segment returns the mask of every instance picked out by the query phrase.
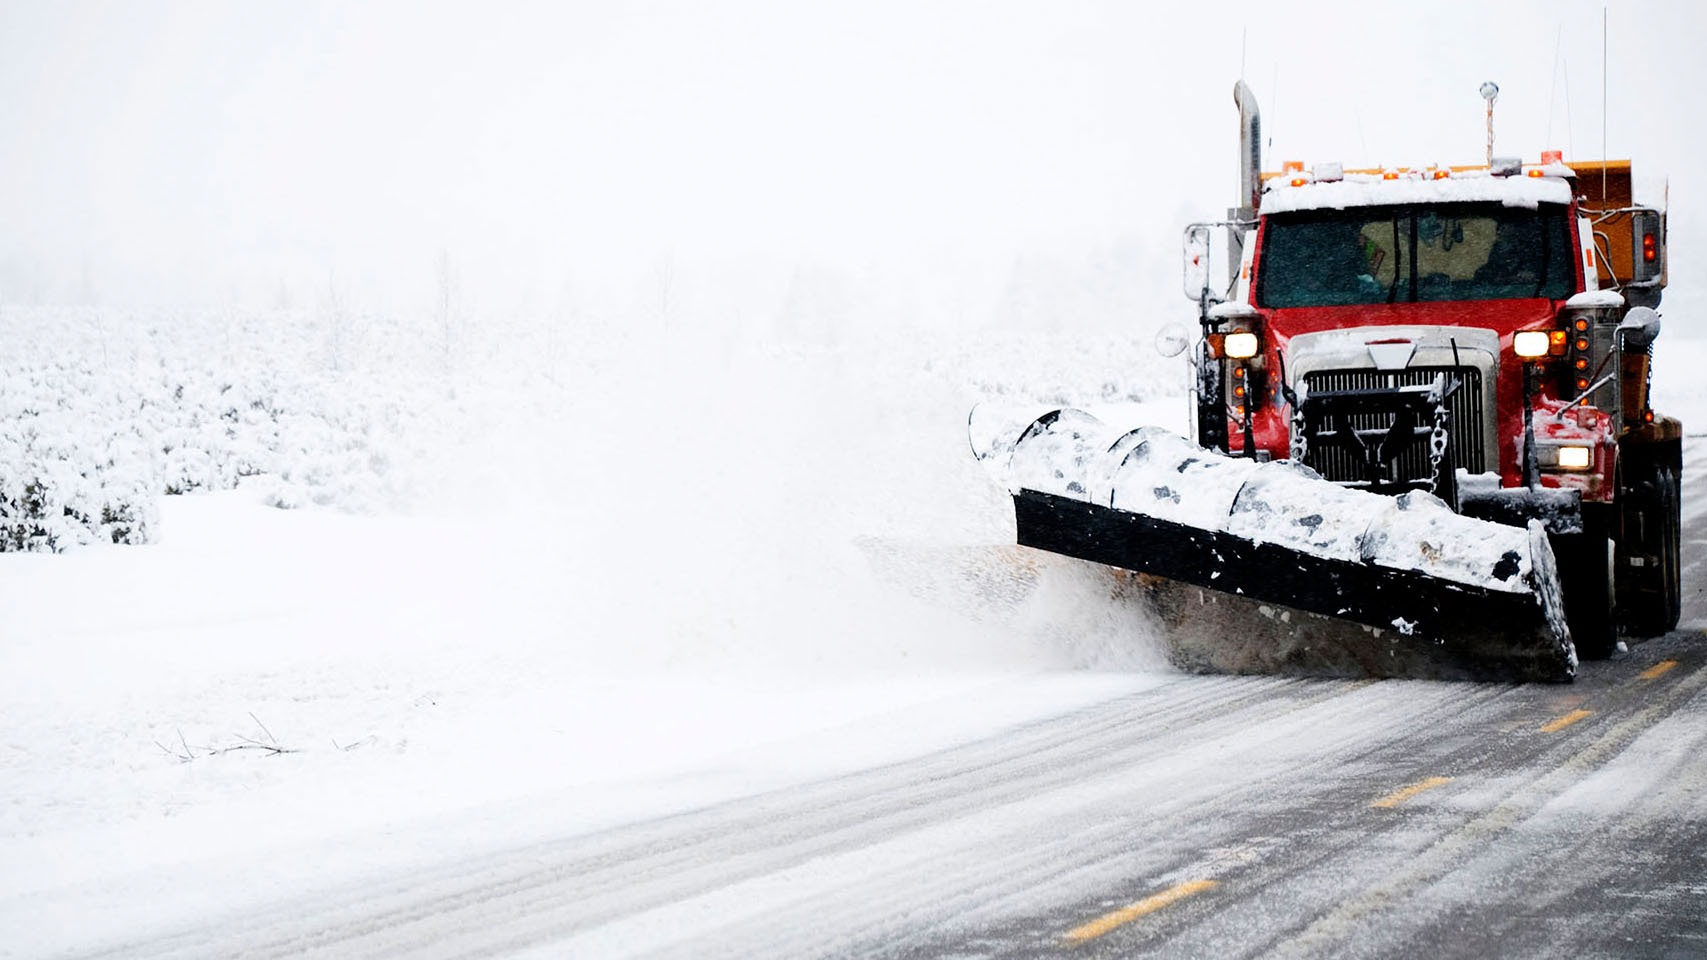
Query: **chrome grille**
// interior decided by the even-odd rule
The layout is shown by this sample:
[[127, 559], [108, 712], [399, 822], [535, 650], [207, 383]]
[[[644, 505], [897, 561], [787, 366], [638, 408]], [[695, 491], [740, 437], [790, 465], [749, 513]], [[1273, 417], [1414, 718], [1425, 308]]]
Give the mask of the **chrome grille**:
[[[1317, 371], [1303, 377], [1309, 394], [1355, 390], [1387, 390], [1403, 387], [1429, 385], [1443, 372], [1456, 376], [1462, 382], [1447, 402], [1450, 413], [1450, 444], [1456, 466], [1474, 474], [1484, 472], [1484, 416], [1480, 369], [1473, 367], [1417, 367], [1400, 370], [1368, 369]], [[1368, 479], [1362, 463], [1355, 452], [1337, 447], [1311, 444], [1305, 462], [1325, 478], [1341, 482], [1362, 482]], [[1394, 460], [1388, 482], [1430, 478], [1429, 446], [1425, 437], [1412, 444]], [[1393, 415], [1384, 413], [1343, 414], [1356, 430], [1385, 430], [1393, 424]]]

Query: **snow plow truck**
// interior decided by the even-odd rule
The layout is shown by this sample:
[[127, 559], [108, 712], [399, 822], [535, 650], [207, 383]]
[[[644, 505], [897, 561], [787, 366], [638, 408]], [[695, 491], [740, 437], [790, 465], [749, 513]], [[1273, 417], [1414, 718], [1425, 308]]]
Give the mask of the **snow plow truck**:
[[[1666, 274], [1665, 211], [1635, 204], [1629, 161], [1570, 162], [1550, 151], [1533, 164], [1494, 156], [1491, 134], [1484, 164], [1355, 170], [1327, 163], [1260, 172], [1260, 115], [1244, 83], [1234, 89], [1240, 116], [1240, 202], [1223, 221], [1190, 225], [1184, 235], [1187, 294], [1198, 303], [1199, 336], [1177, 338], [1193, 362], [1193, 438], [1149, 427], [1121, 430], [1072, 408], [1014, 418], [976, 409], [970, 421], [973, 451], [997, 471], [1013, 496], [1018, 543], [1134, 572], [1171, 628], [1176, 663], [1203, 670], [1567, 681], [1579, 660], [1612, 656], [1621, 632], [1635, 638], [1669, 632], [1679, 620], [1681, 424], [1650, 407], [1648, 383]], [[1210, 272], [1211, 250], [1219, 250], [1228, 270]]]

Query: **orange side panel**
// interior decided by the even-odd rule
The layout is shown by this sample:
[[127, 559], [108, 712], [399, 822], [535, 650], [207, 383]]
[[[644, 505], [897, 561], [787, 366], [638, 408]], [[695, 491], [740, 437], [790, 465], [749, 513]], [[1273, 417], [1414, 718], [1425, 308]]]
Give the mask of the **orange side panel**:
[[1626, 213], [1602, 217], [1602, 212], [1627, 208], [1633, 205], [1633, 187], [1630, 160], [1612, 160], [1608, 161], [1576, 161], [1568, 164], [1577, 174], [1577, 192], [1583, 199], [1582, 208], [1594, 223], [1597, 235], [1597, 251], [1605, 251], [1606, 256], [1596, 255], [1600, 286], [1604, 288], [1622, 280], [1628, 280], [1634, 264], [1631, 216]]

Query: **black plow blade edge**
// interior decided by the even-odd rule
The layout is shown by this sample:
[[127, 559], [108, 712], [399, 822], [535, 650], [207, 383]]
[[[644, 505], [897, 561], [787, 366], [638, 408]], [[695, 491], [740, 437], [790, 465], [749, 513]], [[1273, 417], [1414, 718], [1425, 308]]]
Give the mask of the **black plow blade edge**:
[[1184, 667], [1214, 671], [1561, 682], [1573, 679], [1576, 659], [1570, 642], [1550, 626], [1540, 601], [1532, 592], [1511, 592], [1463, 584], [1411, 571], [1317, 555], [1057, 495], [1024, 489], [1014, 496], [1018, 544], [1164, 579], [1152, 586], [1152, 599], [1176, 638], [1190, 640], [1190, 649], [1175, 659]]

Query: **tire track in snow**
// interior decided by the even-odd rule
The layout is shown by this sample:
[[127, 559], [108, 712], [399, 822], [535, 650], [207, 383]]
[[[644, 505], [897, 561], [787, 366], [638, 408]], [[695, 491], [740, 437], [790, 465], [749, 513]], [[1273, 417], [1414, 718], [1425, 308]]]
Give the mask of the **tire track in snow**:
[[[546, 844], [281, 905], [263, 915], [213, 920], [205, 929], [107, 950], [101, 956], [338, 956], [483, 957], [515, 954], [617, 956], [1035, 956], [1059, 952], [1066, 929], [1209, 868], [1223, 886], [1078, 948], [1075, 957], [1165, 953], [1258, 957], [1325, 943], [1351, 955], [1373, 928], [1415, 929], [1392, 918], [1395, 896], [1441, 896], [1439, 884], [1479, 853], [1458, 834], [1493, 843], [1518, 832], [1544, 803], [1622, 754], [1702, 683], [1701, 654], [1674, 638], [1648, 644], [1569, 687], [1185, 677], [997, 737], [867, 772], [754, 796], [682, 815]], [[1369, 803], [1425, 776], [1453, 774], [1456, 781], [1391, 811], [1370, 810]], [[1545, 719], [1587, 702], [1597, 715], [1556, 736], [1536, 732]], [[1656, 682], [1633, 682], [1635, 672], [1663, 655], [1683, 663]], [[1621, 733], [1585, 761], [1581, 738], [1602, 736], [1610, 724]], [[1444, 896], [1435, 917], [1459, 906]]]
[[[1651, 822], [1631, 828], [1616, 809], [1571, 820], [1549, 809], [1588, 779], [1643, 765], [1632, 758], [1646, 753], [1654, 741], [1678, 740], [1696, 767], [1671, 785], [1678, 794], [1657, 808], [1675, 815], [1670, 830], [1692, 836], [1697, 850], [1707, 827], [1676, 814], [1687, 811], [1690, 792], [1707, 788], [1707, 766], [1693, 760], [1707, 752], [1707, 735], [1700, 710], [1707, 681], [1700, 654], [1694, 653], [1687, 681], [1653, 692], [1612, 680], [1631, 677], [1635, 667], [1623, 663], [1590, 681], [1601, 716], [1569, 735], [1521, 734], [1502, 752], [1484, 745], [1425, 759], [1439, 769], [1482, 768], [1485, 787], [1446, 788], [1420, 816], [1389, 821], [1418, 833], [1393, 850], [1378, 849], [1379, 833], [1355, 822], [1335, 824], [1335, 837], [1366, 837], [1347, 855], [1311, 872], [1286, 871], [1270, 881], [1315, 893], [1293, 898], [1293, 914], [1308, 921], [1270, 938], [1252, 939], [1250, 950], [1221, 951], [1220, 955], [1253, 957], [1360, 956], [1413, 956], [1423, 952], [1453, 956], [1510, 955], [1507, 935], [1466, 936], [1466, 930], [1508, 931], [1517, 926], [1544, 945], [1535, 956], [1555, 956], [1575, 950], [1588, 923], [1541, 911], [1539, 919], [1524, 897], [1566, 900], [1597, 888], [1595, 877], [1619, 874], [1629, 850], [1670, 850], [1673, 842]], [[1180, 936], [1168, 944], [1185, 955], [1214, 939]], [[1242, 921], [1218, 916], [1208, 934]], [[1688, 734], [1671, 739], [1658, 733], [1662, 724]], [[1601, 932], [1629, 926], [1603, 922]], [[1541, 697], [1533, 706], [1544, 709], [1553, 697]], [[1260, 909], [1270, 914], [1277, 905], [1269, 900]], [[1247, 907], [1233, 913], [1248, 916], [1258, 912]]]
[[[669, 947], [658, 943], [646, 956], [740, 956], [893, 955], [896, 944], [918, 939], [922, 913], [959, 928], [1013, 914], [1017, 905], [1035, 901], [1043, 890], [1106, 890], [1110, 882], [1151, 870], [1165, 871], [1180, 863], [1196, 864], [1202, 847], [1163, 842], [1148, 850], [1134, 850], [1130, 842], [1138, 835], [1187, 837], [1218, 826], [1205, 823], [1230, 796], [1259, 807], [1281, 805], [1275, 794], [1319, 791], [1332, 780], [1330, 769], [1357, 752], [1356, 743], [1370, 728], [1340, 722], [1337, 735], [1316, 740], [1335, 749], [1306, 762], [1307, 776], [1203, 779], [1197, 762], [1179, 767], [1179, 754], [1150, 757], [1119, 773], [1060, 782], [1053, 797], [1032, 798], [1021, 827], [992, 816], [976, 822], [939, 824], [939, 831], [959, 834], [956, 842], [942, 842], [937, 856], [890, 860], [879, 884], [863, 884], [864, 871], [825, 866], [826, 877], [842, 877], [841, 886], [826, 878], [794, 877], [796, 883], [822, 885], [822, 890], [757, 923], [700, 935]], [[1198, 740], [1178, 746], [1182, 754], [1230, 748], [1233, 761], [1254, 760], [1280, 740], [1297, 737], [1301, 728], [1330, 728], [1348, 713], [1372, 714], [1375, 726], [1428, 719], [1459, 709], [1463, 695], [1497, 696], [1499, 691], [1437, 688], [1442, 696], [1432, 705], [1369, 687], [1354, 691], [1356, 703], [1336, 702], [1288, 716], [1266, 736], [1237, 736], [1244, 744]], [[565, 942], [596, 955], [624, 955], [619, 945], [643, 938], [647, 927], [668, 926], [667, 918], [657, 914]], [[1038, 931], [1027, 932], [1022, 956], [1054, 943], [1064, 927], [1061, 915], [1051, 915]], [[864, 931], [847, 935], [843, 951], [825, 943], [825, 929]], [[1111, 804], [1124, 806], [1139, 818], [1084, 815]], [[935, 943], [918, 955], [961, 951], [962, 942]], [[702, 906], [747, 896], [751, 890], [730, 894], [714, 893]], [[839, 907], [826, 916], [825, 903]]]
[[[1440, 952], [1440, 944], [1465, 941], [1461, 931], [1436, 930], [1407, 940], [1408, 948], [1393, 950], [1394, 931], [1410, 931], [1437, 914], [1414, 915], [1414, 876], [1422, 863], [1447, 872], [1447, 880], [1421, 888], [1441, 899], [1440, 914], [1468, 904], [1484, 904], [1485, 919], [1511, 909], [1534, 874], [1491, 871], [1497, 896], [1454, 898], [1459, 871], [1490, 873], [1483, 861], [1512, 834], [1530, 830], [1533, 813], [1586, 775], [1614, 776], [1608, 768], [1637, 742], [1668, 742], [1654, 727], [1659, 722], [1692, 730], [1676, 753], [1689, 758], [1707, 755], [1697, 708], [1703, 696], [1687, 687], [1655, 695], [1626, 682], [1640, 663], [1589, 674], [1587, 696], [1608, 696], [1603, 719], [1613, 732], [1598, 735], [1592, 748], [1534, 732], [1537, 721], [1560, 699], [1586, 695], [1569, 687], [1522, 687], [1483, 699], [1437, 725], [1384, 743], [1366, 757], [1386, 785], [1422, 770], [1462, 771], [1453, 784], [1392, 812], [1368, 808], [1377, 784], [1363, 772], [1297, 797], [1291, 806], [1251, 809], [1243, 792], [1203, 811], [1205, 819], [1225, 818], [1219, 829], [1196, 822], [1164, 822], [1144, 834], [1145, 843], [1177, 836], [1180, 855], [1172, 862], [1133, 870], [1133, 886], [1065, 911], [1066, 920], [1083, 919], [1187, 877], [1221, 878], [1222, 887], [1198, 901], [1147, 919], [1138, 929], [1109, 934], [1109, 943], [1080, 946], [1072, 956], [1262, 956], [1283, 955], [1397, 956]], [[925, 957], [949, 953], [985, 956], [1041, 956], [1062, 950], [1049, 934], [1069, 928], [1059, 910], [1039, 914], [1035, 902], [979, 928], [927, 935], [900, 949], [881, 936], [853, 953], [862, 956]], [[1700, 773], [1672, 780], [1671, 813], [1687, 809], [1688, 790], [1703, 788]], [[1640, 831], [1633, 828], [1599, 856], [1615, 869]], [[1204, 852], [1244, 851], [1227, 869], [1205, 869]], [[1595, 833], [1587, 832], [1559, 859], [1562, 865], [1593, 851]], [[1454, 955], [1478, 957], [1502, 952], [1489, 939]], [[1678, 829], [1699, 839], [1702, 828], [1676, 816]], [[1511, 858], [1534, 857], [1534, 851], [1519, 841]], [[1550, 942], [1556, 956], [1573, 940], [1563, 935]], [[1695, 653], [1690, 669], [1700, 671], [1702, 657]], [[1648, 848], [1667, 850], [1663, 837]], [[1574, 889], [1592, 889], [1592, 877]]]
[[[729, 885], [967, 815], [981, 807], [1018, 803], [1042, 790], [1146, 762], [1161, 741], [1177, 767], [1189, 771], [1192, 744], [1273, 723], [1284, 715], [1359, 692], [1359, 685], [1264, 678], [1182, 678], [1099, 709], [1024, 728], [1013, 736], [944, 752], [909, 764], [752, 799], [668, 820], [527, 850], [400, 881], [386, 894], [345, 890], [316, 902], [295, 904], [279, 918], [246, 918], [241, 942], [247, 955], [377, 955], [414, 948], [445, 956], [458, 955], [449, 942], [464, 916], [487, 943], [506, 939], [492, 928], [492, 911], [526, 919], [553, 912], [552, 935], [683, 900], [704, 889]], [[150, 944], [126, 944], [110, 955], [194, 956], [227, 941], [220, 933], [190, 932]], [[764, 837], [762, 857], [753, 852], [756, 837]]]

